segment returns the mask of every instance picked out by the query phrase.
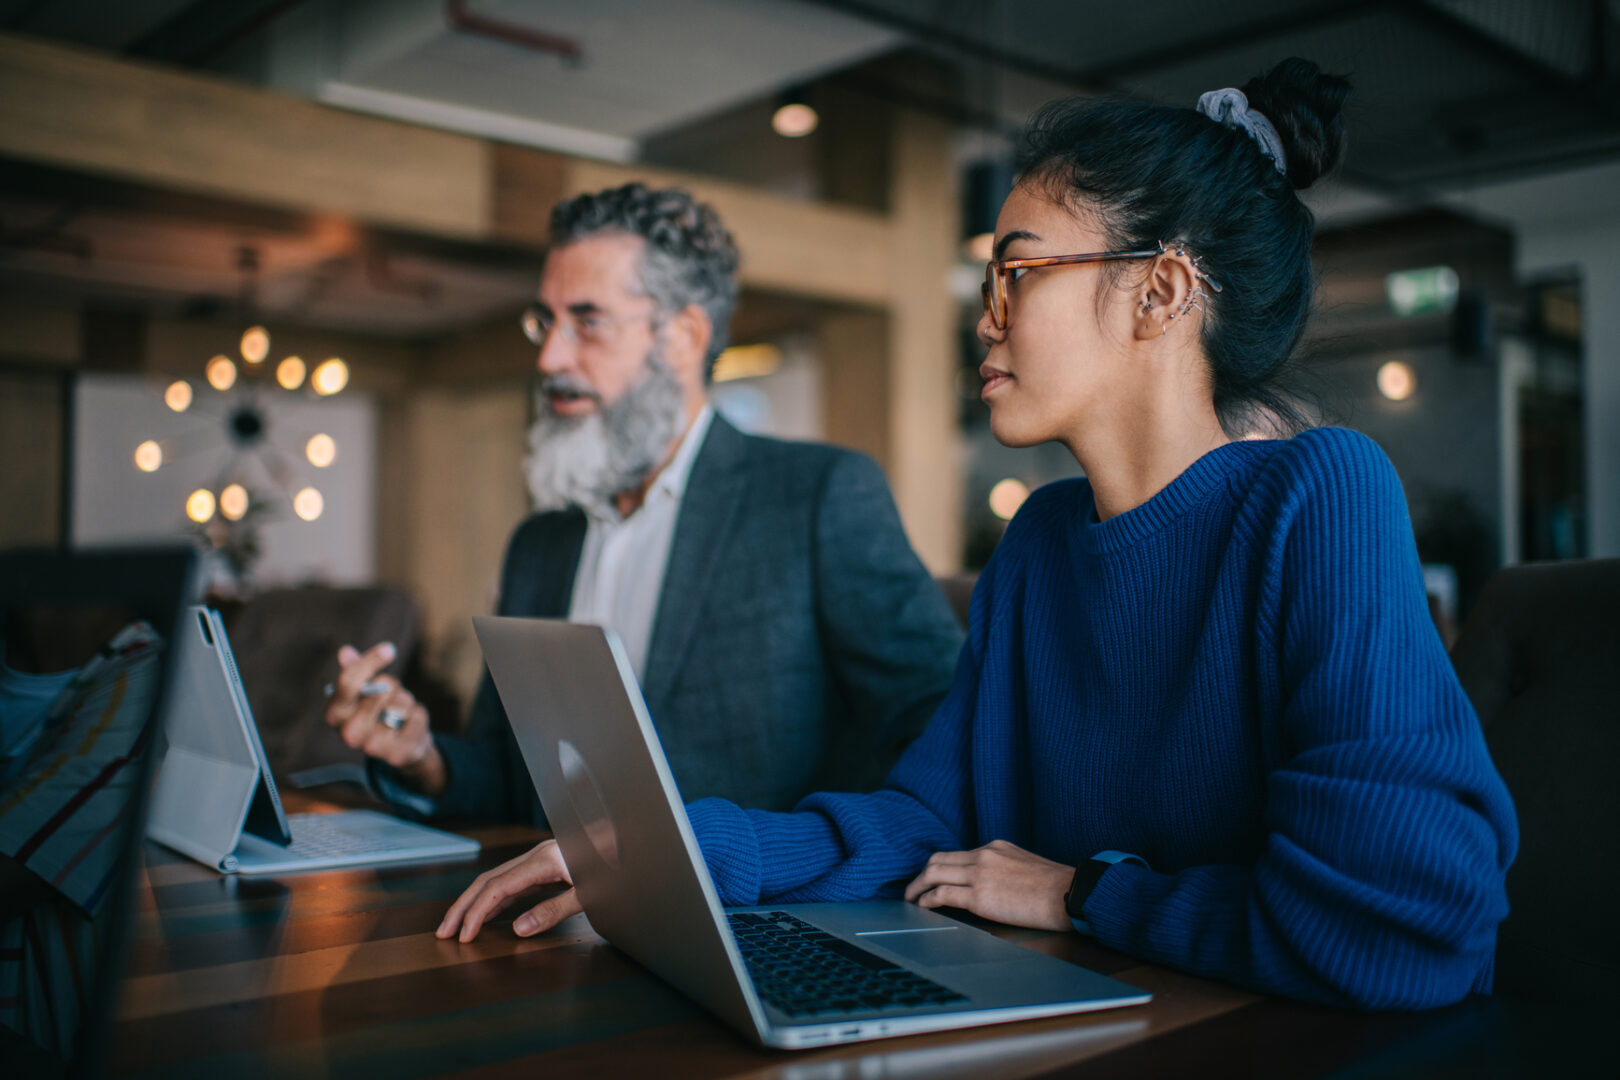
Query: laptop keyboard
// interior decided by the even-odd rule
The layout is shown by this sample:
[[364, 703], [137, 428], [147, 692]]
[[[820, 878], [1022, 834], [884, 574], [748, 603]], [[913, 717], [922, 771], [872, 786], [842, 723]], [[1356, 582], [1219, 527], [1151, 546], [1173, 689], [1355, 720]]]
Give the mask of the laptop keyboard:
[[764, 913], [729, 913], [729, 923], [760, 997], [790, 1017], [812, 1017], [963, 1002], [966, 997], [879, 956], [825, 932], [783, 911]]
[[367, 831], [347, 826], [340, 815], [311, 813], [289, 815], [288, 826], [292, 841], [286, 850], [294, 855], [315, 860], [418, 849], [422, 847], [422, 838], [408, 835], [393, 835], [374, 829]]

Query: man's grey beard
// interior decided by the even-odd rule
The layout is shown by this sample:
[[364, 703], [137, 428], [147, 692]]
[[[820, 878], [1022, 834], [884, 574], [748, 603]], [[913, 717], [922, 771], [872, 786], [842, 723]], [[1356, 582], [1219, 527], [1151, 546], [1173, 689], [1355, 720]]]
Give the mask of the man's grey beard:
[[[556, 416], [545, 403], [529, 432], [530, 453], [523, 464], [536, 509], [549, 510], [575, 505], [599, 516], [616, 517], [613, 495], [637, 488], [662, 461], [683, 425], [684, 389], [654, 349], [647, 355], [643, 380], [626, 391], [617, 402], [579, 417]], [[591, 394], [590, 387], [574, 377], [554, 376], [542, 383], [542, 395], [550, 388]]]

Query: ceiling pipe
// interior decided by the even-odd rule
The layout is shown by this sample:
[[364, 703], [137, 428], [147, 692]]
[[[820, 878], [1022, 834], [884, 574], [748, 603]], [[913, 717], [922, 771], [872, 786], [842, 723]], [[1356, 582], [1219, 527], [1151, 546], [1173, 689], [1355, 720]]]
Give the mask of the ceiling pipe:
[[460, 31], [487, 37], [523, 47], [555, 55], [572, 64], [577, 64], [583, 61], [583, 49], [577, 40], [541, 31], [522, 25], [477, 14], [470, 11], [467, 0], [446, 0], [446, 16], [451, 26]]

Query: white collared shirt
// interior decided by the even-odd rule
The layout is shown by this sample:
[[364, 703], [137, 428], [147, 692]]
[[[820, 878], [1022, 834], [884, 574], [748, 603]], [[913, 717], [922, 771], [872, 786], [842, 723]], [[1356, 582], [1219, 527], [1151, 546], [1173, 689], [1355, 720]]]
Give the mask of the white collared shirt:
[[602, 517], [590, 512], [570, 602], [568, 621], [611, 627], [621, 638], [638, 679], [644, 677], [651, 636], [679, 511], [690, 472], [713, 417], [712, 407], [706, 405], [692, 424], [668, 466], [660, 472], [648, 490], [642, 506], [625, 518]]

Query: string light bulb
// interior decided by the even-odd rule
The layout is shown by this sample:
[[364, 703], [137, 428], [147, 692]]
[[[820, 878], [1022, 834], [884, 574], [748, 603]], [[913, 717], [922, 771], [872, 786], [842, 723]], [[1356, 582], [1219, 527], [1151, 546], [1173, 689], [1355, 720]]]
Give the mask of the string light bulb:
[[311, 386], [320, 395], [329, 396], [337, 393], [344, 389], [349, 379], [349, 372], [346, 364], [341, 359], [333, 357], [324, 361], [316, 367], [311, 377]]
[[139, 444], [134, 453], [134, 461], [138, 469], [148, 473], [157, 471], [162, 465], [163, 457], [160, 445], [156, 441], [148, 440]]
[[299, 356], [293, 355], [285, 358], [277, 365], [276, 376], [278, 382], [284, 389], [291, 390], [297, 389], [302, 385], [306, 375], [306, 365]]
[[199, 524], [205, 523], [213, 517], [215, 510], [215, 499], [213, 493], [206, 489], [197, 489], [191, 493], [186, 502], [186, 513], [191, 520]]
[[176, 380], [165, 389], [164, 398], [166, 406], [176, 413], [186, 412], [193, 400], [193, 393], [190, 383], [184, 380]]
[[249, 497], [247, 491], [241, 484], [233, 483], [223, 489], [219, 497], [218, 503], [221, 514], [230, 521], [240, 521], [245, 515], [249, 506]]
[[294, 511], [298, 517], [307, 522], [313, 522], [321, 516], [324, 508], [324, 500], [320, 492], [312, 487], [305, 487], [294, 496], [293, 503]]
[[205, 375], [210, 385], [218, 391], [223, 392], [230, 390], [236, 381], [237, 373], [235, 364], [227, 357], [222, 354], [214, 357], [209, 361], [205, 369]]
[[325, 468], [330, 466], [335, 459], [337, 451], [335, 440], [329, 435], [322, 433], [311, 437], [306, 444], [305, 451], [307, 460], [317, 468]]
[[268, 332], [263, 326], [254, 326], [244, 331], [240, 343], [240, 352], [244, 360], [251, 364], [261, 363], [269, 353], [270, 345], [270, 337]]

